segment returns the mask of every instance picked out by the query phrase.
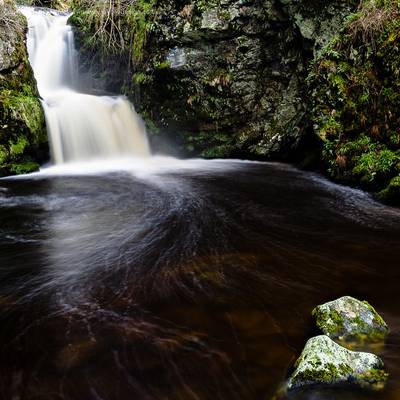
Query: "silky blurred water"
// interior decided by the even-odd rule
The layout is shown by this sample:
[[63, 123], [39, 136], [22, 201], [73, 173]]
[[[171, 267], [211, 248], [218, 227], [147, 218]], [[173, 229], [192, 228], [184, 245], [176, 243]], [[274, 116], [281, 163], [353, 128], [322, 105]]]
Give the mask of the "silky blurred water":
[[126, 400], [131, 399], [271, 399], [283, 385], [294, 362], [308, 338], [317, 333], [310, 314], [315, 305], [347, 294], [370, 301], [388, 322], [391, 332], [386, 344], [372, 349], [383, 358], [390, 374], [389, 384], [383, 393], [370, 393], [347, 388], [324, 389], [316, 388], [291, 394], [290, 399], [325, 400], [400, 399], [400, 315], [398, 289], [399, 275], [400, 211], [377, 204], [365, 193], [332, 184], [317, 175], [299, 171], [287, 165], [230, 161], [183, 161], [155, 157], [150, 163], [135, 160], [54, 167], [30, 176], [0, 180], [0, 399]]
[[149, 157], [150, 151], [145, 125], [134, 109], [133, 105], [124, 96], [95, 96], [82, 92], [82, 79], [79, 75], [78, 60], [72, 27], [67, 24], [70, 15], [45, 8], [21, 6], [20, 11], [27, 17], [28, 25], [27, 44], [30, 63], [33, 69], [39, 92], [42, 98], [42, 104], [46, 118], [46, 122], [53, 163], [58, 164], [91, 160], [107, 159], [124, 156]]

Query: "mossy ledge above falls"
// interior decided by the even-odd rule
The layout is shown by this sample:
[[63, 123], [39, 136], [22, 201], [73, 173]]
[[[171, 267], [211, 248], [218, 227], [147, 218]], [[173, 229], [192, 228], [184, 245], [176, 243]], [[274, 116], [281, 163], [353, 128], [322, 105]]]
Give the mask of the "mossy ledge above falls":
[[40, 162], [44, 161], [47, 157], [47, 139], [44, 116], [32, 71], [29, 64], [26, 46], [26, 34], [27, 24], [25, 18], [18, 12], [14, 3], [8, 0], [0, 0], [0, 175], [20, 174], [37, 170]]

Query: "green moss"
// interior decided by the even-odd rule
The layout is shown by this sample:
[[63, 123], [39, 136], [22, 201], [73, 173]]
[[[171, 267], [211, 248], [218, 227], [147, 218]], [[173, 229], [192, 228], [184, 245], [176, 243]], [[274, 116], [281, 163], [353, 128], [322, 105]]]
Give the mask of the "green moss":
[[15, 174], [19, 175], [20, 174], [25, 174], [38, 171], [40, 166], [37, 162], [31, 161], [24, 161], [26, 162], [15, 163], [11, 163], [9, 167], [10, 171]]
[[312, 311], [312, 315], [314, 316], [317, 326], [322, 330], [329, 336], [334, 337], [340, 336], [343, 331], [344, 325], [344, 320], [342, 316], [338, 312], [334, 310], [330, 311], [323, 311], [319, 306]]
[[[369, 302], [365, 301], [362, 302], [370, 309], [370, 311], [373, 313], [376, 323], [383, 326], [387, 326], [385, 321], [383, 319], [378, 313], [375, 309]], [[399, 182], [400, 184], [400, 181]]]
[[0, 168], [2, 175], [29, 172], [38, 168], [37, 160], [44, 158], [47, 137], [44, 116], [32, 71], [28, 61], [25, 42], [26, 28], [26, 20], [19, 14], [15, 12], [14, 5], [8, 1], [7, 5], [10, 9], [2, 9], [9, 21], [15, 21], [7, 28], [15, 30], [12, 32], [4, 31], [4, 26], [0, 25], [0, 37], [6, 38], [11, 34], [13, 51], [10, 55], [16, 66], [0, 72]]
[[379, 178], [379, 181], [387, 179], [385, 178], [391, 175], [393, 171], [397, 171], [400, 159], [399, 154], [387, 149], [376, 150], [361, 154], [356, 160], [355, 166], [352, 171], [354, 175], [358, 176], [362, 184], [366, 187], [371, 187]]
[[362, 8], [355, 14], [348, 18], [347, 25], [324, 49], [311, 68], [308, 80], [312, 102], [311, 116], [316, 132], [324, 143], [323, 157], [326, 171], [335, 179], [376, 192], [381, 192], [381, 198], [391, 197], [387, 192], [382, 192], [391, 180], [399, 174], [400, 138], [398, 131], [400, 120], [400, 54], [397, 50], [400, 45], [400, 4], [393, 0], [365, 1]]
[[138, 73], [134, 74], [132, 79], [135, 84], [139, 85], [151, 82], [153, 78], [152, 76], [143, 72], [136, 72]]
[[345, 376], [350, 374], [354, 371], [349, 365], [345, 364], [341, 364], [337, 367], [331, 363], [327, 363], [324, 368], [320, 368], [316, 365], [314, 365], [315, 368], [305, 370], [300, 373], [296, 376], [296, 379], [301, 381], [316, 382], [320, 382], [329, 383], [339, 379], [341, 376]]
[[386, 382], [389, 375], [382, 369], [372, 369], [364, 374], [358, 374], [353, 377], [352, 375], [354, 371], [348, 364], [341, 364], [336, 367], [333, 363], [327, 363], [323, 369], [317, 368], [313, 369], [313, 368], [305, 370], [300, 373], [296, 376], [296, 380], [303, 381], [301, 382], [329, 383], [337, 381], [348, 376], [348, 380], [356, 378], [359, 386], [371, 389], [382, 389]]
[[144, 48], [149, 34], [153, 27], [155, 14], [157, 9], [157, 0], [138, 0], [133, 2], [120, 0], [116, 0], [110, 5], [106, 2], [99, 2], [91, 0], [73, 0], [72, 5], [74, 12], [69, 21], [73, 25], [78, 27], [79, 32], [78, 39], [85, 48], [100, 49], [103, 55], [107, 57], [113, 54], [126, 52], [134, 63], [141, 62], [144, 56]]
[[128, 23], [131, 27], [132, 58], [133, 62], [139, 62], [143, 60], [144, 56], [144, 51], [148, 36], [152, 29], [154, 21], [156, 0], [138, 0], [130, 5], [126, 13], [126, 18]]
[[395, 206], [400, 206], [400, 176], [395, 176], [397, 177], [392, 178], [389, 184], [385, 189], [378, 193], [378, 198], [390, 204], [397, 205]]
[[382, 369], [372, 369], [366, 373], [359, 376], [361, 386], [365, 386], [366, 388], [371, 389], [379, 390], [383, 389], [386, 383], [389, 376], [387, 372]]
[[9, 152], [11, 157], [14, 158], [23, 154], [26, 148], [29, 144], [28, 140], [25, 136], [20, 136], [15, 143], [11, 142], [10, 144], [10, 148]]

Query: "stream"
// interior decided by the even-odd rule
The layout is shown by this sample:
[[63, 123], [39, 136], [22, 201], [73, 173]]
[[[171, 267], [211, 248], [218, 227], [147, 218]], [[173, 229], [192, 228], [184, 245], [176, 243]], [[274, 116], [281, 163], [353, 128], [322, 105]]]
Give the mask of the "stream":
[[123, 97], [92, 96], [78, 91], [74, 42], [67, 15], [46, 10], [22, 8], [29, 21], [28, 46], [46, 116], [53, 162], [36, 174], [0, 179], [0, 398], [7, 400], [243, 400], [280, 399], [288, 376], [307, 339], [318, 334], [310, 313], [315, 306], [347, 294], [371, 302], [392, 329], [384, 345], [367, 348], [381, 356], [391, 377], [383, 392], [369, 392], [348, 387], [311, 388], [289, 394], [289, 400], [400, 400], [400, 312], [399, 285], [400, 211], [377, 203], [365, 193], [328, 182], [321, 176], [283, 164], [227, 160], [179, 160], [171, 157], [151, 155], [144, 126], [128, 100]]
[[383, 357], [391, 378], [384, 392], [370, 394], [352, 389], [310, 390], [291, 396], [296, 399], [398, 399], [400, 395], [400, 320], [398, 294], [398, 250], [400, 243], [400, 211], [377, 204], [364, 193], [332, 184], [316, 175], [299, 171], [287, 165], [233, 161], [176, 160], [167, 158], [155, 158], [151, 162], [124, 163], [107, 172], [106, 165], [89, 164], [82, 173], [82, 167], [45, 170], [37, 175], [0, 180], [0, 309], [1, 327], [0, 391], [5, 399], [269, 399], [279, 389], [308, 338], [316, 333], [310, 312], [318, 304], [348, 294], [370, 301], [388, 322], [391, 332], [384, 347], [373, 349]]

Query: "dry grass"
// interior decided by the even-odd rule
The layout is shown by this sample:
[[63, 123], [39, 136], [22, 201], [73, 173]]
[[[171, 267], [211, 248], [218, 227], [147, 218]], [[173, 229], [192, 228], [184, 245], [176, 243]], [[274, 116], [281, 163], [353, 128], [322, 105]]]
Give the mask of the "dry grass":
[[86, 22], [88, 26], [95, 26], [95, 31], [92, 38], [95, 39], [106, 45], [109, 49], [116, 50], [124, 50], [126, 46], [121, 21], [133, 1], [131, 0], [80, 0], [79, 4], [82, 9], [91, 10], [85, 15], [89, 18]]
[[82, 12], [80, 12], [84, 19], [83, 24], [89, 27], [94, 32], [91, 36], [91, 40], [97, 43], [108, 54], [113, 52], [115, 53], [126, 52], [132, 62], [140, 62], [143, 58], [144, 48], [150, 30], [155, 17], [154, 8], [156, 1], [152, 0], [141, 1], [137, 0], [75, 0], [75, 3]]
[[380, 33], [384, 32], [386, 24], [391, 20], [400, 16], [398, 4], [396, 0], [363, 0], [360, 5], [358, 14], [356, 19], [349, 24], [349, 29], [355, 41], [359, 40], [364, 43], [371, 45], [373, 49], [376, 49], [376, 41]]

